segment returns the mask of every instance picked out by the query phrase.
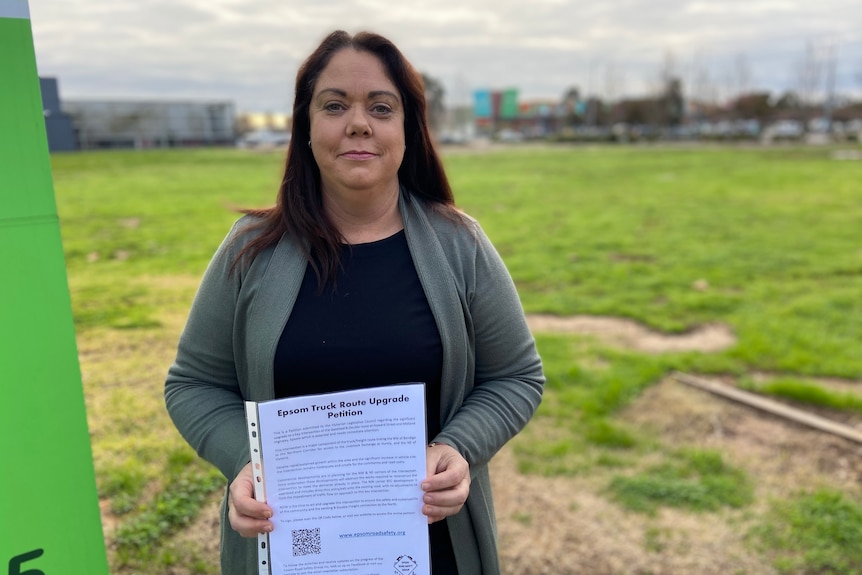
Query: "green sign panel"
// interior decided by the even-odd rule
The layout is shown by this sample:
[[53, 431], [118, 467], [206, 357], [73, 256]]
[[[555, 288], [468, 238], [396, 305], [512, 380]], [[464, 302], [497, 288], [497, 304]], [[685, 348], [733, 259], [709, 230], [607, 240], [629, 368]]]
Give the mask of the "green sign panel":
[[504, 119], [513, 119], [517, 118], [519, 114], [518, 101], [518, 89], [507, 89], [502, 92], [500, 117]]
[[0, 480], [0, 575], [107, 575], [107, 567], [64, 262], [54, 195], [27, 0], [0, 0], [0, 207], [0, 380], [3, 389], [0, 404], [0, 433], [4, 465]]

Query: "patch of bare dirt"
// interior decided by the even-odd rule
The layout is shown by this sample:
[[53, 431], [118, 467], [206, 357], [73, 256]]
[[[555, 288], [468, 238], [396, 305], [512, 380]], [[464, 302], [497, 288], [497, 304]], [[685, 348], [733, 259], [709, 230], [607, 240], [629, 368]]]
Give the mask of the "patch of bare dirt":
[[[685, 386], [669, 378], [650, 388], [620, 416], [621, 420], [658, 438], [664, 445], [718, 450], [728, 463], [744, 470], [755, 481], [756, 502], [751, 510], [699, 514], [665, 508], [654, 518], [624, 511], [601, 494], [609, 478], [598, 473], [585, 477], [563, 478], [526, 477], [517, 473], [510, 450], [504, 449], [492, 463], [501, 552], [505, 575], [630, 575], [712, 575], [742, 573], [750, 575], [772, 575], [776, 572], [767, 559], [752, 552], [745, 540], [752, 516], [760, 515], [769, 501], [824, 487], [859, 493], [862, 479], [862, 447], [847, 440], [816, 431]], [[862, 418], [858, 418], [849, 424], [862, 425]]]
[[707, 324], [681, 334], [668, 334], [650, 329], [634, 321], [621, 318], [593, 316], [573, 316], [565, 317], [541, 314], [532, 314], [527, 316], [528, 325], [533, 333], [571, 333], [591, 335], [608, 344], [650, 353], [657, 353], [695, 351], [709, 353], [721, 351], [730, 347], [736, 343], [736, 338], [730, 328], [721, 324]]
[[[640, 398], [621, 415], [624, 420], [658, 434], [664, 444], [674, 446], [687, 445], [718, 450], [731, 463], [744, 469], [757, 480], [759, 489], [769, 496], [784, 496], [803, 490], [825, 486], [852, 491], [858, 489], [862, 478], [862, 445], [712, 395], [703, 391], [689, 388], [669, 378], [643, 392]], [[837, 414], [824, 409], [805, 409], [855, 428], [862, 426], [862, 418], [847, 413]]]
[[[745, 471], [755, 483], [756, 502], [748, 509], [699, 514], [664, 508], [655, 517], [629, 512], [612, 502], [603, 492], [614, 472], [599, 470], [575, 477], [540, 477], [519, 474], [511, 446], [505, 447], [491, 463], [503, 575], [776, 575], [769, 559], [754, 553], [746, 542], [746, 532], [772, 499], [786, 498], [800, 492], [828, 486], [859, 494], [862, 483], [862, 446], [694, 389], [668, 378], [643, 392], [619, 417], [622, 422], [667, 446], [709, 449], [721, 452], [726, 462]], [[685, 334], [671, 335], [657, 333], [629, 320], [583, 316], [569, 318], [535, 315], [528, 318], [533, 331], [589, 334], [611, 344], [652, 353], [688, 350], [714, 352], [734, 344], [733, 332], [721, 325], [704, 326]], [[207, 564], [217, 574], [218, 551], [218, 495], [195, 522], [170, 544]], [[862, 417], [817, 410], [819, 414], [858, 428], [862, 427]], [[833, 386], [859, 390], [862, 382], [837, 382]], [[169, 575], [186, 575], [192, 572], [177, 566]], [[546, 425], [537, 419], [530, 425]], [[730, 377], [724, 383], [735, 384]]]
[[[750, 550], [745, 540], [752, 516], [758, 515], [772, 499], [789, 497], [801, 491], [827, 487], [857, 491], [862, 480], [862, 446], [822, 433], [688, 387], [669, 378], [652, 387], [619, 416], [623, 421], [672, 447], [693, 447], [720, 451], [727, 462], [746, 471], [756, 484], [756, 502], [753, 509], [700, 514], [665, 508], [655, 517], [625, 511], [602, 493], [612, 475], [599, 472], [577, 477], [540, 477], [518, 474], [512, 449], [506, 446], [491, 463], [503, 575], [724, 575], [729, 574], [776, 575], [768, 560]], [[172, 543], [177, 548], [182, 548], [213, 565], [217, 564], [218, 526], [218, 504], [216, 495], [198, 519]], [[190, 572], [177, 565], [170, 575], [185, 575]], [[860, 418], [850, 424], [862, 425]]]
[[668, 509], [662, 510], [656, 518], [627, 512], [600, 494], [604, 485], [585, 478], [547, 478], [522, 476], [515, 472], [511, 454], [505, 449], [493, 462], [493, 481], [503, 575], [724, 575], [729, 573], [774, 574], [771, 568], [744, 547], [739, 531], [729, 522]]

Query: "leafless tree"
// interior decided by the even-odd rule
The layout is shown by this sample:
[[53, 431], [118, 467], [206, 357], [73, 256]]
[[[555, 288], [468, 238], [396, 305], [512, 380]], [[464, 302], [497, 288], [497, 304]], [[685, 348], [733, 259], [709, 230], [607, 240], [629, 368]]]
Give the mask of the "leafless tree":
[[817, 96], [823, 75], [823, 63], [818, 50], [812, 41], [809, 40], [806, 44], [805, 50], [800, 60], [796, 62], [795, 68], [796, 92], [804, 105], [812, 105]]
[[605, 63], [604, 91], [603, 95], [606, 101], [610, 102], [615, 100], [625, 92], [624, 78], [621, 71], [613, 60], [611, 60]]
[[445, 111], [444, 99], [445, 91], [443, 84], [435, 78], [423, 72], [422, 77], [425, 91], [427, 119], [430, 129], [435, 133], [442, 129]]
[[661, 95], [666, 89], [670, 81], [679, 78], [677, 60], [672, 50], [666, 49], [655, 80], [649, 82], [650, 92], [654, 95]]
[[708, 63], [704, 59], [701, 54], [695, 54], [692, 58], [687, 67], [687, 74], [686, 85], [689, 90], [689, 97], [703, 104], [716, 105], [718, 97], [717, 90], [714, 80], [711, 75]]
[[733, 63], [733, 67], [734, 83], [735, 93], [731, 96], [737, 98], [750, 92], [751, 90], [752, 76], [751, 69], [747, 55], [743, 52], [736, 54]]

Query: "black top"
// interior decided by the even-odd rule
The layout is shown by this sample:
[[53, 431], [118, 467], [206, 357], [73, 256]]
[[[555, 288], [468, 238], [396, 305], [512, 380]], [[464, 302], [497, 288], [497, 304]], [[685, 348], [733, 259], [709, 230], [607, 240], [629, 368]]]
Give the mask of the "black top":
[[[317, 279], [311, 266], [307, 267], [294, 307], [276, 349], [274, 371], [276, 398], [338, 391], [411, 382], [424, 382], [426, 386], [426, 414], [428, 438], [432, 438], [440, 432], [440, 390], [443, 355], [441, 338], [411, 258], [405, 235], [403, 231], [377, 242], [343, 247], [342, 262], [335, 284], [319, 292]], [[444, 521], [431, 525], [431, 546], [433, 573], [437, 575], [456, 573], [451, 545]]]

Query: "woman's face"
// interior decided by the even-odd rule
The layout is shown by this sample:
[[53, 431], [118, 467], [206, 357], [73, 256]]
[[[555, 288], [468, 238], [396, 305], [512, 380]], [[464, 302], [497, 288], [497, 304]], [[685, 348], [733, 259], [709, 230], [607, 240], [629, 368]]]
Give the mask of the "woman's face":
[[345, 48], [334, 54], [316, 82], [310, 106], [310, 133], [312, 153], [319, 168], [324, 193], [340, 193], [359, 190], [371, 191], [398, 190], [398, 171], [405, 151], [404, 110], [399, 91], [389, 78], [381, 61], [371, 53]]

